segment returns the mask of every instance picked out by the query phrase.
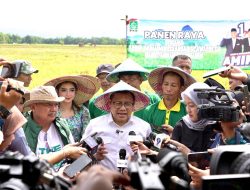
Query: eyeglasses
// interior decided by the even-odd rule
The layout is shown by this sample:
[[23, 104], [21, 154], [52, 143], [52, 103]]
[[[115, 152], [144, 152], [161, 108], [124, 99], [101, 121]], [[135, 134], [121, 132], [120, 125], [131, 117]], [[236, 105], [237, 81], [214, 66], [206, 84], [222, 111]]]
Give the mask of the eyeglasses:
[[115, 107], [116, 108], [121, 108], [123, 106], [128, 109], [128, 108], [132, 108], [134, 105], [134, 103], [130, 102], [125, 102], [117, 101], [113, 101], [112, 103]]

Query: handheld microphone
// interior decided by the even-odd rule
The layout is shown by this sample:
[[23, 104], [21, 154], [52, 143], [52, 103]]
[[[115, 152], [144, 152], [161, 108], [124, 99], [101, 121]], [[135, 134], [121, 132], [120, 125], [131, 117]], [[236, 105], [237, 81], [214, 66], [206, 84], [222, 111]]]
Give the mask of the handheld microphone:
[[162, 148], [163, 144], [168, 143], [169, 139], [170, 141], [170, 136], [165, 134], [166, 133], [162, 133], [158, 134], [153, 132], [151, 132], [148, 138], [148, 139], [154, 146], [155, 147], [159, 149]]
[[[137, 135], [136, 134], [134, 131], [130, 131], [129, 134], [128, 139], [131, 144], [133, 144], [133, 142], [135, 142], [139, 141], [143, 142], [143, 138], [141, 136]], [[138, 151], [135, 152], [137, 156], [138, 157], [136, 158], [141, 160], [142, 159], [139, 148]], [[134, 159], [136, 159], [135, 157]]]
[[143, 140], [142, 136], [138, 135], [135, 135], [137, 134], [133, 131], [130, 131], [128, 135], [129, 135], [128, 138], [129, 143], [132, 143], [137, 141], [142, 142], [143, 142]]

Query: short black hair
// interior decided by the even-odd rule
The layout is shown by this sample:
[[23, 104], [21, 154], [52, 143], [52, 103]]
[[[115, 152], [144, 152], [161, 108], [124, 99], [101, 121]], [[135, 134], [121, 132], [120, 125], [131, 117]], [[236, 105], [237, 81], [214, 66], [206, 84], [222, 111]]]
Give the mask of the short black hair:
[[231, 32], [237, 32], [236, 28], [231, 28]]
[[172, 63], [173, 67], [174, 66], [174, 62], [178, 60], [178, 59], [187, 60], [189, 59], [190, 60], [192, 59], [188, 56], [186, 55], [177, 55], [173, 58]]

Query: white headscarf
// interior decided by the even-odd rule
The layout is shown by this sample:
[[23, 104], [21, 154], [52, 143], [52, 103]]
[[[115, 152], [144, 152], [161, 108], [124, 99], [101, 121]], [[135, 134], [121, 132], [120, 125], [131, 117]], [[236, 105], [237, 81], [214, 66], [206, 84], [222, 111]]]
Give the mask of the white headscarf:
[[[191, 99], [193, 103], [197, 106], [203, 104], [208, 104], [208, 100], [204, 99], [201, 99], [197, 97], [197, 92], [194, 91], [194, 89], [206, 89], [211, 87], [207, 85], [207, 84], [199, 82], [198, 82], [191, 84], [186, 90], [181, 93], [181, 96], [183, 100], [185, 95], [186, 96]], [[199, 131], [203, 131], [207, 125], [215, 123], [214, 121], [210, 121], [206, 119], [201, 119], [196, 122], [191, 121], [191, 120], [188, 114], [187, 115], [183, 117], [183, 120], [186, 125], [191, 129]]]

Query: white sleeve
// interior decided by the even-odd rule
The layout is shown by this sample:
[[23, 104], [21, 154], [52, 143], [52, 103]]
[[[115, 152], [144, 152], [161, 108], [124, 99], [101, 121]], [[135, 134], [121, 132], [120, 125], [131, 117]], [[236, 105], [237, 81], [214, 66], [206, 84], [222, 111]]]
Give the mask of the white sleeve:
[[92, 122], [90, 121], [86, 128], [84, 133], [83, 134], [81, 139], [85, 139], [87, 137], [91, 134], [92, 134], [92, 124], [91, 126]]
[[70, 131], [69, 138], [69, 144], [75, 143], [74, 137], [73, 136], [71, 132]]

